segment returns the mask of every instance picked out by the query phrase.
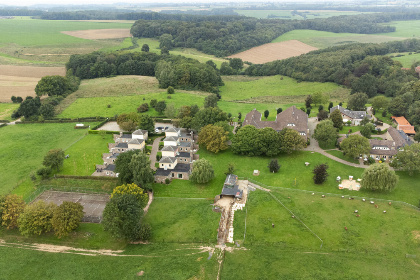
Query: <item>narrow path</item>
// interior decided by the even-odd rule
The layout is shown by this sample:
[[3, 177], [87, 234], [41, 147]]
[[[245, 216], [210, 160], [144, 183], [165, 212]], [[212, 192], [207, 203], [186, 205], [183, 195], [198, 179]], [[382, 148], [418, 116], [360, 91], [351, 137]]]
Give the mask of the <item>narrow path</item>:
[[17, 119], [17, 120], [7, 123], [7, 125], [15, 125], [17, 121], [18, 122], [21, 122], [21, 118]]
[[144, 208], [143, 210], [144, 212], [144, 216], [147, 213], [150, 206], [153, 200], [154, 196], [153, 197], [153, 193], [152, 191], [148, 191], [148, 195], [149, 199], [147, 204]]
[[150, 165], [153, 170], [156, 170], [155, 164], [156, 162], [156, 156], [159, 149], [159, 142], [162, 140], [163, 136], [155, 139], [153, 143], [151, 152], [150, 157], [151, 165]]

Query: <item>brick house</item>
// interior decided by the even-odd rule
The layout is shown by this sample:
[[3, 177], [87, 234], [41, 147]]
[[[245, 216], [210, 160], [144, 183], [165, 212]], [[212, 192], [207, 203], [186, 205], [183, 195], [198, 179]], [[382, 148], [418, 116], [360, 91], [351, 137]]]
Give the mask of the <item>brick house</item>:
[[308, 124], [308, 117], [306, 113], [301, 110], [296, 108], [296, 106], [292, 106], [276, 115], [276, 121], [261, 121], [262, 114], [255, 109], [250, 112], [246, 115], [242, 124], [243, 126], [247, 125], [251, 125], [259, 129], [267, 127], [270, 127], [279, 132], [280, 131], [287, 127], [288, 128], [295, 130], [307, 141], [309, 133]]

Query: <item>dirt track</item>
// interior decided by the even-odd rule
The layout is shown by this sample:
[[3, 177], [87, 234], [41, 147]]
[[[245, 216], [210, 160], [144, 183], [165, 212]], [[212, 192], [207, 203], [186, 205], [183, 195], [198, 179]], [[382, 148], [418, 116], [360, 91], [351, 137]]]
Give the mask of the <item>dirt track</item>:
[[52, 75], [65, 75], [65, 67], [47, 67], [25, 66], [0, 65], [0, 102], [11, 102], [10, 100], [11, 96], [20, 96], [24, 98], [27, 96], [35, 96], [35, 87], [38, 82], [43, 76]]
[[67, 31], [62, 31], [61, 33], [75, 37], [76, 37], [84, 39], [89, 39], [93, 40], [98, 39], [109, 39], [124, 38], [131, 37], [130, 30], [131, 29], [91, 29], [93, 30], [89, 30]]
[[246, 61], [257, 64], [261, 64], [277, 60], [285, 59], [290, 57], [297, 56], [304, 54], [317, 49], [317, 48], [311, 46], [303, 43], [297, 40], [291, 40], [283, 42], [275, 43], [270, 43], [255, 47], [246, 51], [229, 56], [229, 58], [240, 58], [244, 61]]

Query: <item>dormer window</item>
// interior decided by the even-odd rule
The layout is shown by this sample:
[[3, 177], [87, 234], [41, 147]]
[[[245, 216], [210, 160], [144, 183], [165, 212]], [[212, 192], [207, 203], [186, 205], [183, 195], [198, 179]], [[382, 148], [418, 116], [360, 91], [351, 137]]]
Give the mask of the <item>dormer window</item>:
[[288, 123], [287, 126], [292, 127], [296, 126], [295, 125], [294, 123]]

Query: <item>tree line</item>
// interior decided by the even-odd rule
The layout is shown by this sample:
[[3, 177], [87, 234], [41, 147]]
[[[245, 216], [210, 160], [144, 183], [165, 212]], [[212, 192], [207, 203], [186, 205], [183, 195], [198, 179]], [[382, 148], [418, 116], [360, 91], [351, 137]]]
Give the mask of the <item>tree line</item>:
[[101, 77], [107, 77], [117, 75], [133, 75], [156, 76], [162, 89], [170, 86], [188, 90], [193, 89], [214, 92], [218, 92], [218, 87], [223, 84], [222, 80], [218, 71], [210, 65], [201, 63], [194, 59], [164, 54], [160, 55], [153, 53], [144, 52], [138, 53], [119, 53], [117, 52], [109, 53], [93, 52], [95, 53], [80, 55], [72, 55], [66, 65], [67, 70], [72, 70], [75, 76], [82, 79], [91, 79]]

